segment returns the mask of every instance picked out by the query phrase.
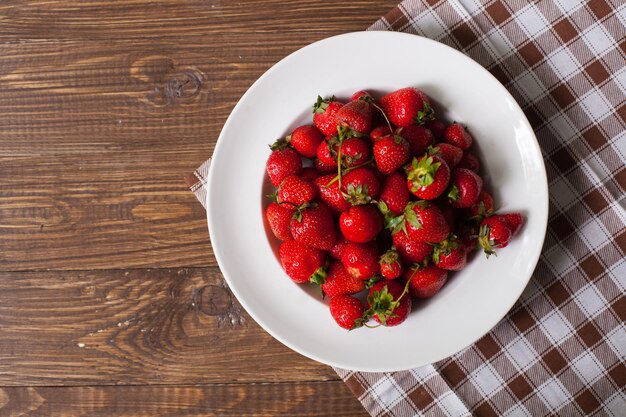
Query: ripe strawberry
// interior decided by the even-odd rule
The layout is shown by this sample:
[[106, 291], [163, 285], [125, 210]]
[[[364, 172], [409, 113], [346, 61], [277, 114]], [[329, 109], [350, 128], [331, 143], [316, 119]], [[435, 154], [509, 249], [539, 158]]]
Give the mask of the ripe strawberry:
[[484, 219], [481, 223], [479, 232], [478, 243], [483, 249], [487, 257], [496, 253], [494, 248], [503, 248], [507, 246], [512, 236], [511, 230], [507, 224], [502, 219], [494, 216]]
[[354, 294], [362, 291], [365, 287], [365, 282], [362, 280], [350, 274], [340, 262], [336, 261], [332, 261], [329, 266], [325, 281], [321, 286], [323, 292], [330, 297], [334, 297], [345, 294]]
[[368, 294], [367, 300], [368, 308], [364, 313], [364, 317], [371, 317], [376, 321], [384, 326], [390, 327], [398, 325], [405, 321], [411, 310], [412, 303], [410, 297], [405, 293], [403, 285], [395, 280], [381, 280], [373, 285]]
[[453, 145], [446, 143], [440, 143], [435, 146], [428, 149], [428, 153], [431, 155], [435, 155], [439, 157], [445, 161], [451, 169], [458, 165], [461, 160], [463, 156], [463, 151], [459, 148]]
[[311, 167], [304, 167], [301, 172], [300, 174], [301, 178], [302, 178], [307, 181], [312, 182], [319, 177], [319, 173], [315, 168]]
[[343, 175], [342, 182], [342, 191], [347, 194], [346, 198], [352, 205], [365, 204], [369, 203], [377, 197], [380, 191], [380, 183], [376, 175], [371, 169], [363, 167], [355, 169]]
[[517, 235], [524, 223], [524, 217], [520, 213], [514, 212], [512, 213], [501, 214], [493, 216], [497, 218], [502, 221], [508, 226], [511, 231], [511, 238]]
[[361, 97], [367, 98], [367, 97], [371, 98], [371, 94], [369, 92], [362, 90], [360, 90], [356, 92], [351, 96], [350, 101], [355, 101], [361, 99]]
[[455, 222], [457, 215], [455, 208], [450, 205], [448, 201], [442, 201], [438, 206], [443, 215], [446, 220], [447, 224], [449, 225], [450, 229], [454, 229]]
[[434, 137], [435, 141], [439, 142], [440, 141], [441, 141], [444, 136], [445, 131], [446, 127], [444, 123], [438, 120], [434, 120], [429, 122], [424, 125], [431, 131]]
[[317, 206], [307, 208], [298, 213], [291, 221], [290, 226], [292, 235], [295, 240], [316, 248], [324, 250], [331, 250], [337, 239], [337, 234], [331, 210], [325, 204], [318, 204]]
[[349, 208], [348, 210], [341, 213], [339, 221], [339, 226], [343, 235], [348, 241], [360, 243], [365, 243], [371, 241], [380, 233], [383, 228], [383, 220], [382, 216], [376, 207], [372, 205], [357, 205]]
[[302, 156], [308, 158], [312, 158], [316, 156], [317, 146], [323, 141], [323, 137], [319, 130], [312, 125], [303, 125], [294, 130], [291, 135], [287, 136], [287, 139], [293, 148]]
[[440, 210], [436, 205], [423, 201], [413, 202], [408, 204], [405, 210], [405, 224], [408, 236], [415, 241], [437, 243], [443, 241], [447, 237], [450, 232], [450, 228]]
[[426, 266], [414, 266], [406, 271], [404, 275], [405, 279], [409, 280], [410, 278], [409, 288], [412, 295], [417, 298], [429, 298], [436, 294], [443, 286], [447, 280], [448, 272], [434, 265], [430, 264]]
[[466, 249], [464, 245], [456, 236], [452, 235], [447, 239], [435, 246], [433, 254], [433, 261], [436, 266], [442, 269], [454, 271], [459, 271], [465, 267], [467, 259]]
[[335, 119], [337, 123], [337, 126], [345, 126], [357, 132], [364, 134], [368, 134], [372, 128], [372, 121], [373, 113], [370, 104], [363, 100], [356, 100], [348, 103], [339, 109], [335, 115]]
[[459, 241], [463, 243], [467, 255], [468, 255], [477, 249], [478, 243], [477, 234], [478, 236], [478, 227], [473, 224], [467, 224], [459, 228], [455, 231], [455, 235], [458, 235]]
[[433, 247], [430, 243], [416, 241], [412, 240], [403, 230], [400, 230], [392, 235], [393, 243], [402, 261], [407, 264], [422, 262], [432, 255]]
[[277, 187], [280, 185], [285, 178], [291, 175], [298, 175], [302, 169], [302, 161], [300, 156], [291, 148], [286, 147], [286, 145], [276, 145], [281, 141], [277, 141], [271, 148], [273, 150], [268, 159], [266, 165], [266, 170], [272, 184]]
[[409, 201], [409, 193], [405, 176], [398, 172], [396, 172], [387, 176], [384, 181], [379, 198], [379, 206], [383, 204], [385, 205], [381, 210], [385, 215], [385, 210], [388, 210], [392, 215], [397, 216], [402, 214]]
[[422, 126], [414, 125], [410, 125], [405, 127], [399, 128], [395, 131], [395, 134], [400, 136], [408, 142], [413, 156], [421, 156], [433, 142], [434, 140], [432, 132], [428, 129]]
[[366, 280], [379, 273], [380, 269], [379, 260], [379, 254], [376, 246], [372, 243], [357, 243], [349, 242], [345, 247], [342, 256], [341, 261], [348, 272], [359, 279]]
[[407, 162], [411, 155], [410, 147], [406, 140], [399, 136], [387, 136], [380, 139], [374, 143], [373, 150], [374, 157], [378, 170], [383, 174], [388, 175], [394, 172], [404, 165]]
[[469, 216], [476, 218], [480, 220], [493, 214], [494, 208], [494, 204], [492, 196], [487, 191], [482, 190], [479, 194], [477, 202], [468, 209]]
[[348, 242], [343, 235], [339, 235], [337, 240], [335, 244], [331, 250], [330, 249], [330, 254], [333, 258], [337, 260], [341, 260], [341, 257], [346, 246]]
[[292, 175], [284, 179], [277, 191], [277, 203], [289, 205], [290, 204], [296, 207], [313, 201], [316, 195], [316, 191], [313, 185], [309, 182], [296, 175]]
[[389, 129], [388, 125], [382, 125], [375, 128], [371, 131], [369, 136], [370, 136], [371, 141], [375, 143], [378, 140], [386, 136], [391, 134], [391, 130]]
[[482, 191], [483, 182], [481, 178], [474, 172], [464, 168], [456, 168], [452, 173], [451, 186], [447, 195], [450, 202], [454, 207], [461, 208], [469, 208], [478, 202], [480, 192]]
[[465, 168], [478, 173], [480, 169], [481, 165], [480, 161], [474, 153], [468, 152], [464, 152], [463, 156], [456, 167], [461, 168]]
[[362, 318], [364, 311], [364, 306], [362, 302], [356, 298], [346, 295], [340, 295], [331, 299], [329, 303], [329, 307], [331, 315], [337, 324], [342, 328], [350, 330], [362, 326]]
[[325, 100], [320, 96], [318, 96], [317, 101], [313, 106], [313, 114], [314, 112], [313, 120], [316, 127], [325, 135], [332, 135], [337, 133], [337, 124], [335, 116], [338, 111], [344, 104], [338, 101], [336, 101], [334, 96], [329, 99]]
[[288, 276], [296, 283], [313, 282], [322, 282], [326, 276], [326, 271], [325, 267], [326, 261], [326, 253], [322, 251], [293, 240], [287, 240], [281, 243], [279, 250], [279, 257], [283, 267]]
[[421, 125], [434, 119], [434, 112], [430, 105], [429, 98], [422, 92], [415, 88], [409, 87], [404, 88], [383, 96], [380, 100], [380, 106], [387, 116], [391, 123], [398, 127], [403, 127], [408, 126], [414, 123]]
[[336, 174], [329, 174], [318, 177], [313, 183], [317, 191], [317, 194], [320, 200], [327, 204], [330, 208], [340, 212], [346, 211], [351, 207], [350, 203], [346, 201], [339, 187], [339, 183], [336, 180]]
[[473, 138], [467, 131], [464, 126], [458, 123], [453, 123], [447, 127], [444, 134], [444, 138], [445, 142], [449, 143], [458, 147], [463, 150], [467, 150], [471, 146], [473, 142]]
[[323, 174], [327, 174], [338, 171], [337, 170], [337, 166], [335, 162], [334, 167], [333, 165], [329, 165], [325, 163], [318, 159], [314, 159], [314, 167], [317, 172], [323, 175]]
[[380, 261], [380, 266], [381, 274], [384, 278], [389, 279], [395, 279], [401, 276], [402, 272], [402, 265], [399, 260], [398, 252], [394, 249], [390, 249], [381, 256]]
[[273, 201], [266, 209], [266, 218], [273, 233], [279, 240], [288, 240], [292, 239], [290, 228], [290, 223], [295, 211], [292, 207], [279, 205], [279, 204]]
[[370, 146], [362, 139], [355, 137], [351, 137], [344, 140], [341, 145], [341, 149], [342, 153], [341, 156], [343, 164], [342, 166], [347, 168], [362, 164], [368, 160], [370, 156]]
[[436, 156], [425, 155], [419, 158], [414, 158], [410, 166], [408, 167], [407, 182], [409, 190], [416, 196], [425, 200], [431, 200], [436, 198], [443, 193], [448, 185], [450, 178], [450, 169], [444, 160]]
[[330, 142], [322, 141], [318, 147], [316, 154], [319, 161], [325, 165], [323, 166], [333, 167], [332, 171], [337, 171], [337, 164], [336, 153], [331, 150], [333, 146]]

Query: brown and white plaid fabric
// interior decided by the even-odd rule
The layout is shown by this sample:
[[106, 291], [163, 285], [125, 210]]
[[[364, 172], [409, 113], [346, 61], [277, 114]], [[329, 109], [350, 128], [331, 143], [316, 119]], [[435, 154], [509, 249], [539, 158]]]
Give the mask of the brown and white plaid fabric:
[[550, 195], [550, 217], [543, 253], [528, 287], [510, 313], [488, 334], [477, 343], [438, 363], [407, 371], [391, 373], [366, 373], [335, 369], [370, 413], [376, 416], [592, 416], [626, 416], [626, 326], [626, 116], [626, 3], [622, 0], [543, 0], [539, 1], [473, 0], [405, 0], [368, 29], [401, 31], [429, 37], [460, 50], [484, 66], [503, 83], [520, 104], [536, 132], [546, 163]]

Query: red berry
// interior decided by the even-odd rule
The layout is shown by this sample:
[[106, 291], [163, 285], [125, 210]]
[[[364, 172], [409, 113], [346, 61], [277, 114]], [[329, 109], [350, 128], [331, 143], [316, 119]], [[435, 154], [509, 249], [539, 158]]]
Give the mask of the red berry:
[[338, 111], [344, 104], [340, 102], [336, 101], [334, 97], [325, 100], [318, 96], [317, 101], [313, 107], [313, 111], [314, 115], [313, 120], [316, 127], [325, 135], [332, 135], [337, 133], [337, 124], [335, 116]]
[[315, 168], [311, 167], [304, 167], [301, 172], [300, 174], [301, 178], [302, 178], [307, 181], [312, 182], [317, 178], [319, 177], [319, 173]]
[[342, 212], [349, 209], [352, 205], [346, 201], [339, 187], [339, 183], [336, 179], [336, 174], [329, 174], [318, 177], [314, 182], [314, 185], [317, 191], [318, 198], [325, 203], [332, 209], [338, 212]]
[[337, 171], [337, 167], [336, 163], [333, 165], [329, 165], [323, 162], [318, 159], [314, 159], [314, 166], [316, 171], [321, 174], [328, 174]]
[[410, 166], [408, 167], [407, 182], [409, 190], [416, 196], [425, 200], [431, 200], [436, 198], [442, 194], [448, 185], [450, 178], [450, 169], [443, 159], [436, 156], [425, 155], [420, 158], [414, 158]]
[[351, 242], [364, 243], [371, 241], [382, 231], [384, 225], [382, 216], [376, 207], [372, 205], [356, 205], [341, 213], [339, 221], [340, 230], [346, 239]]
[[430, 257], [433, 251], [433, 247], [430, 243], [416, 241], [412, 240], [402, 229], [396, 233], [392, 234], [393, 243], [400, 257], [404, 263], [409, 264], [422, 262], [429, 257]]
[[318, 204], [317, 206], [308, 208], [301, 211], [300, 216], [292, 219], [290, 225], [292, 235], [295, 240], [318, 249], [329, 250], [333, 247], [337, 239], [337, 233], [331, 210], [325, 204]]
[[326, 275], [325, 265], [326, 261], [326, 253], [322, 251], [293, 240], [286, 240], [280, 245], [279, 252], [279, 256], [282, 265], [288, 276], [297, 283], [302, 283], [310, 281], [315, 282], [318, 280], [323, 279]]
[[486, 217], [489, 217], [493, 212], [494, 208], [494, 204], [492, 196], [487, 191], [482, 190], [479, 194], [477, 202], [468, 209], [469, 216], [477, 218], [481, 220]]
[[467, 131], [464, 126], [458, 123], [453, 123], [447, 127], [444, 134], [444, 138], [445, 142], [449, 143], [458, 147], [464, 150], [468, 149], [472, 145], [473, 141], [472, 137]]
[[404, 275], [405, 279], [410, 280], [409, 288], [412, 295], [417, 298], [428, 298], [433, 296], [442, 288], [446, 281], [448, 274], [446, 270], [441, 269], [434, 265], [431, 264], [426, 266], [414, 266], [406, 271]]
[[433, 261], [436, 266], [442, 269], [453, 271], [459, 271], [465, 267], [467, 255], [466, 249], [463, 243], [457, 237], [453, 237], [447, 239], [435, 246], [433, 254]]
[[429, 98], [421, 91], [415, 88], [408, 87], [393, 92], [382, 97], [380, 101], [380, 106], [387, 116], [391, 123], [398, 127], [404, 127], [415, 123], [421, 125], [434, 119], [434, 112], [430, 105]]
[[368, 160], [370, 156], [370, 146], [362, 139], [356, 137], [352, 137], [343, 141], [342, 146], [341, 144], [343, 166], [347, 168], [362, 164]]
[[409, 203], [405, 211], [406, 227], [408, 235], [414, 241], [437, 243], [443, 241], [447, 237], [450, 232], [450, 228], [439, 208], [435, 205], [425, 201]]
[[346, 199], [352, 204], [366, 204], [377, 197], [380, 191], [380, 183], [376, 175], [371, 169], [363, 167], [355, 169], [342, 176], [342, 191], [347, 194]]
[[371, 314], [372, 318], [383, 325], [389, 327], [396, 326], [404, 322], [410, 313], [412, 304], [411, 299], [408, 295], [404, 293], [404, 286], [395, 280], [381, 280], [372, 286], [367, 296], [368, 308], [367, 313]]
[[298, 176], [293, 175], [286, 178], [281, 184], [277, 192], [277, 201], [281, 204], [290, 204], [294, 206], [299, 206], [312, 201], [316, 195], [316, 190], [312, 184]]
[[481, 164], [477, 156], [470, 152], [465, 152], [459, 163], [457, 167], [461, 168], [465, 168], [478, 173], [480, 169]]
[[407, 162], [411, 155], [409, 144], [404, 139], [399, 136], [387, 136], [382, 138], [381, 138], [374, 143], [373, 150], [374, 157], [378, 170], [383, 174], [388, 175], [394, 172], [404, 165]]
[[290, 223], [295, 211], [292, 207], [279, 205], [278, 203], [272, 202], [266, 209], [266, 217], [273, 233], [279, 240], [288, 240], [292, 239], [290, 228]]
[[467, 255], [468, 255], [477, 249], [478, 243], [477, 237], [478, 233], [478, 229], [476, 226], [466, 225], [456, 230], [455, 233], [458, 237], [459, 241], [463, 243]]
[[401, 276], [402, 272], [402, 265], [399, 260], [399, 256], [398, 252], [394, 249], [390, 249], [380, 257], [380, 264], [381, 274], [384, 278], [389, 279], [395, 279]]
[[344, 294], [355, 294], [361, 291], [365, 288], [365, 281], [362, 280], [350, 274], [340, 262], [336, 261], [332, 261], [329, 266], [325, 281], [321, 286], [323, 292], [328, 296], [333, 297]]
[[266, 170], [270, 180], [274, 186], [278, 187], [286, 177], [293, 175], [298, 175], [302, 169], [302, 161], [300, 156], [291, 148], [283, 148], [285, 149], [275, 148], [269, 157], [266, 164]]
[[341, 257], [343, 253], [343, 251], [348, 242], [343, 235], [340, 235], [337, 240], [337, 241], [333, 247], [330, 251], [330, 255], [335, 259], [337, 260], [341, 260]]
[[461, 208], [469, 208], [478, 202], [479, 196], [482, 190], [483, 182], [481, 178], [474, 172], [463, 168], [457, 168], [452, 172], [451, 185], [450, 189], [447, 195], [450, 202], [454, 207]]
[[424, 125], [432, 132], [435, 140], [440, 142], [442, 138], [443, 138], [446, 127], [444, 123], [438, 120], [434, 120], [429, 122]]
[[450, 229], [454, 229], [455, 221], [457, 216], [456, 209], [452, 206], [447, 201], [443, 201], [438, 206], [443, 215], [446, 220], [447, 224], [449, 225]]
[[370, 138], [372, 142], [375, 142], [380, 139], [391, 134], [391, 130], [389, 129], [388, 125], [382, 125], [373, 129], [370, 133]]
[[515, 212], [513, 213], [509, 213], [501, 214], [493, 216], [503, 221], [508, 226], [511, 231], [511, 238], [517, 235], [524, 223], [524, 217], [519, 213]]
[[337, 171], [337, 163], [336, 154], [334, 154], [334, 151], [331, 151], [332, 146], [333, 145], [326, 141], [322, 141], [318, 147], [316, 155], [318, 159], [324, 166], [333, 167], [333, 171]]
[[403, 127], [396, 130], [395, 134], [400, 136], [406, 140], [409, 143], [412, 155], [419, 156], [426, 152], [427, 148], [432, 144], [434, 140], [432, 132], [428, 129], [422, 126], [414, 125], [408, 125], [410, 126]]
[[458, 165], [463, 156], [463, 150], [453, 145], [446, 143], [439, 143], [434, 147], [430, 149], [429, 154], [438, 156], [446, 162], [451, 169]]
[[350, 330], [362, 325], [360, 321], [364, 313], [364, 307], [363, 303], [354, 297], [347, 295], [339, 295], [331, 299], [329, 303], [329, 307], [331, 315], [337, 324], [342, 328]]
[[339, 109], [335, 115], [335, 119], [337, 123], [337, 126], [345, 126], [359, 133], [368, 134], [372, 128], [372, 121], [373, 113], [370, 104], [363, 100], [358, 100], [349, 102]]
[[358, 100], [362, 97], [367, 98], [367, 97], [371, 98], [371, 96], [369, 92], [362, 90], [360, 90], [356, 92], [351, 96], [350, 101], [354, 101]]
[[357, 243], [349, 242], [345, 247], [342, 256], [341, 261], [348, 272], [359, 279], [366, 280], [380, 272], [379, 259], [379, 254], [376, 246], [372, 243]]
[[409, 201], [409, 191], [408, 191], [406, 178], [400, 172], [395, 172], [386, 177], [381, 190], [379, 198], [379, 205], [382, 201], [386, 206], [387, 210], [396, 216], [402, 214]]
[[510, 228], [502, 219], [494, 216], [484, 219], [481, 223], [479, 233], [478, 242], [483, 249], [487, 257], [495, 253], [495, 248], [503, 248], [507, 246], [511, 238], [512, 234]]
[[295, 129], [288, 138], [289, 142], [298, 153], [304, 157], [309, 158], [313, 158], [316, 156], [317, 148], [323, 140], [323, 136], [315, 126], [311, 125], [304, 125]]

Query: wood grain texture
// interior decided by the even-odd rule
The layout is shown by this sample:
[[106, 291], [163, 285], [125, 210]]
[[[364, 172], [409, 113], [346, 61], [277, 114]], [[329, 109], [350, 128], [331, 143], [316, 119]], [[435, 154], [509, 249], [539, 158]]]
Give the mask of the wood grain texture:
[[282, 416], [298, 417], [311, 416], [325, 416], [360, 417], [368, 415], [342, 381], [327, 382], [303, 382], [287, 384], [238, 384], [170, 387], [148, 386], [119, 387], [21, 387], [0, 389], [0, 416], [73, 416], [105, 417], [210, 416], [255, 416], [259, 417]]
[[303, 357], [279, 343], [257, 325], [241, 307], [223, 281], [218, 269], [185, 268], [144, 270], [0, 273], [0, 385], [183, 384], [242, 382], [337, 380], [337, 376], [330, 368]]

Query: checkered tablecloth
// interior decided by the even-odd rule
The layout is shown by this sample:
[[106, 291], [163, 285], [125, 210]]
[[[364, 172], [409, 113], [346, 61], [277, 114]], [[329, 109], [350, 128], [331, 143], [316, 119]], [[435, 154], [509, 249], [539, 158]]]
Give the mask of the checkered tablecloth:
[[[428, 37], [458, 49], [484, 66], [505, 85], [521, 106], [534, 129], [545, 158], [550, 194], [550, 213], [548, 231], [541, 258], [528, 287], [512, 310], [492, 331], [475, 344], [438, 363], [397, 373], [366, 373], [335, 369], [371, 415], [382, 416], [626, 416], [626, 326], [626, 193], [626, 2], [622, 0], [545, 0], [539, 1], [405, 0], [368, 29], [373, 30], [396, 30]], [[202, 193], [207, 165], [196, 171], [195, 193]]]

